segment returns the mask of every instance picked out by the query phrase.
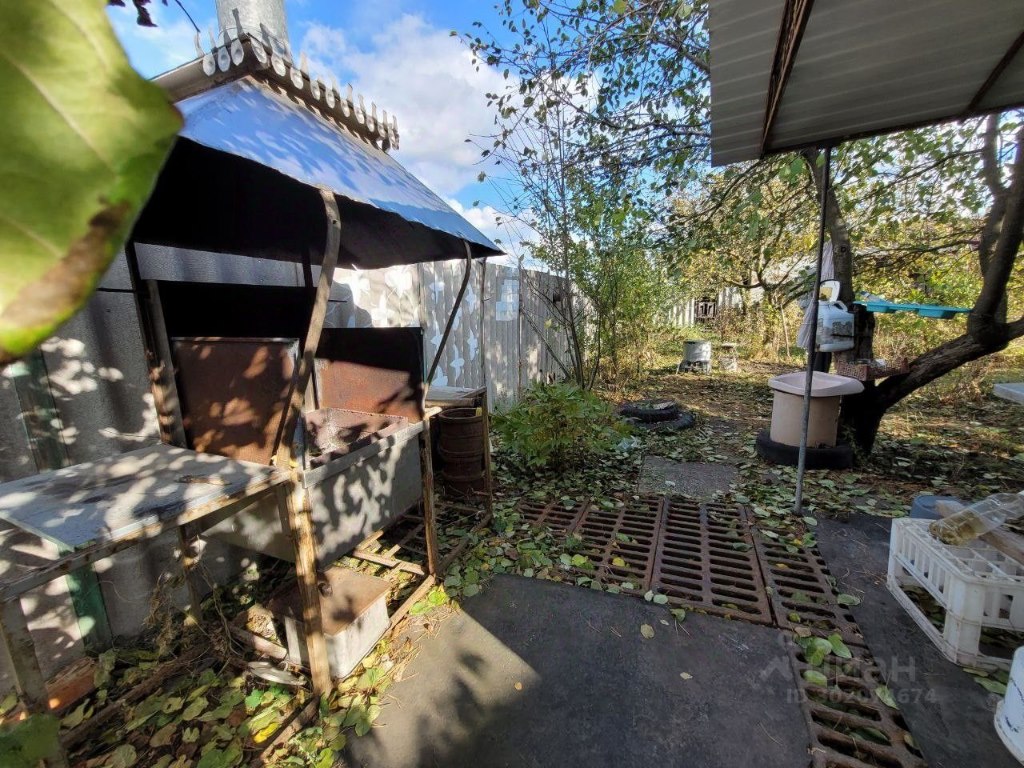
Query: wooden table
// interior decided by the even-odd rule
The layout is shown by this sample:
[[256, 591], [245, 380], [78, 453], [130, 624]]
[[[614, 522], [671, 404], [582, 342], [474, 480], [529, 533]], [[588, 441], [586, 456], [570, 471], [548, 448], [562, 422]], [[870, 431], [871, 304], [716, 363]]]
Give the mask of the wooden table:
[[[48, 697], [20, 598], [30, 590], [122, 550], [176, 529], [183, 545], [183, 563], [188, 577], [188, 543], [181, 528], [202, 519], [206, 523], [229, 515], [265, 495], [277, 493], [291, 479], [290, 473], [276, 468], [209, 455], [163, 444], [0, 484], [0, 519], [55, 543], [62, 554], [47, 564], [33, 568], [0, 585], [0, 631], [19, 693], [29, 713], [48, 711]], [[193, 609], [198, 608], [198, 598], [188, 578]], [[51, 765], [67, 765], [63, 755]]]

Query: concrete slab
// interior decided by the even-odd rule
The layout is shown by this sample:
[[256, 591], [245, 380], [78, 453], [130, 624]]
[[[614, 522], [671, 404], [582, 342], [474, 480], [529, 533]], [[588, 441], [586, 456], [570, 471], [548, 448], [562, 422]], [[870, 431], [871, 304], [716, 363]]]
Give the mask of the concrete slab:
[[1024, 404], [1024, 383], [1001, 383], [994, 386], [993, 391], [993, 395], [1012, 402], [1020, 404]]
[[957, 666], [946, 660], [889, 593], [885, 585], [889, 551], [891, 520], [852, 512], [847, 523], [822, 518], [817, 528], [819, 547], [842, 591], [862, 597], [862, 602], [852, 610], [873, 654], [880, 665], [918, 745], [931, 768], [961, 768], [972, 765], [994, 768], [1020, 768], [998, 738], [993, 726], [994, 709], [999, 697], [984, 690]]
[[[691, 613], [678, 630], [664, 608], [637, 599], [520, 577], [499, 576], [480, 595], [464, 601], [463, 612], [444, 621], [436, 636], [421, 639], [421, 651], [389, 694], [390, 701], [370, 735], [349, 741], [347, 764], [369, 768], [428, 766], [582, 766], [722, 768], [807, 765], [809, 741], [778, 630]], [[654, 627], [655, 637], [644, 640], [639, 628], [646, 623]]]
[[647, 455], [641, 470], [638, 490], [640, 494], [654, 493], [659, 494], [679, 494], [699, 499], [704, 498], [711, 498], [716, 491], [728, 491], [730, 486], [738, 476], [738, 469], [731, 465], [719, 463], [704, 463], [678, 462], [659, 456]]

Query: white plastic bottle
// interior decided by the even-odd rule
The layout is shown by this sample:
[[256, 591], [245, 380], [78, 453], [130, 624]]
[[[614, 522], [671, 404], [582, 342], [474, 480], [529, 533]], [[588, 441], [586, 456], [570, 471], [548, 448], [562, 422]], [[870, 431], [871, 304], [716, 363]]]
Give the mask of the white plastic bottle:
[[995, 494], [972, 504], [959, 512], [941, 520], [937, 520], [931, 523], [929, 530], [934, 536], [947, 545], [961, 546], [1024, 515], [1024, 492]]

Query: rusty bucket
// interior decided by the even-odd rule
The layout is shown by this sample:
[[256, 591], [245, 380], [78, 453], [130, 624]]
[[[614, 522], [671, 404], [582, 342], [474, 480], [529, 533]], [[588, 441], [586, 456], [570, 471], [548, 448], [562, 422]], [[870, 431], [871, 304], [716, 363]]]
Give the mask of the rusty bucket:
[[439, 452], [443, 463], [441, 477], [444, 490], [449, 496], [463, 497], [484, 492], [486, 488], [484, 473], [484, 422], [482, 414], [475, 408], [459, 407], [443, 411], [438, 417], [440, 423]]

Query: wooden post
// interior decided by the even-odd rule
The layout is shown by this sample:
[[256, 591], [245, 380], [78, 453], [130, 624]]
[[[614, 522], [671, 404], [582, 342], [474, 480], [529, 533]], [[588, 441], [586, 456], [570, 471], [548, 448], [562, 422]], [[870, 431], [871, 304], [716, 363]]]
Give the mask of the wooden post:
[[151, 372], [155, 387], [159, 389], [163, 402], [163, 418], [166, 422], [167, 442], [178, 447], [188, 447], [179, 397], [174, 374], [173, 357], [165, 321], [157, 281], [147, 280], [144, 283], [145, 296], [142, 305], [146, 308], [150, 326], [151, 340], [154, 346], [152, 357], [157, 367]]
[[332, 683], [323, 628], [320, 595], [317, 584], [317, 569], [316, 548], [308, 496], [296, 472], [289, 486], [279, 486], [277, 498], [282, 517], [287, 523], [293, 542], [296, 574], [302, 610], [302, 618], [314, 694], [318, 697], [330, 690]]
[[[0, 634], [7, 652], [17, 691], [29, 715], [47, 713], [49, 709], [49, 698], [45, 683], [35, 653], [35, 646], [30, 634], [20, 598], [14, 598], [3, 604], [0, 610]], [[68, 762], [63, 745], [57, 744], [57, 755], [46, 762], [53, 768], [67, 768]]]
[[[163, 336], [163, 347], [167, 348], [166, 331], [163, 325], [162, 310], [152, 304], [154, 296], [158, 298], [155, 283], [151, 284], [142, 280], [134, 241], [130, 240], [125, 244], [125, 256], [135, 302], [140, 331], [147, 360], [152, 393], [154, 397], [154, 405], [157, 412], [161, 441], [167, 444], [185, 447], [186, 443], [181, 414], [168, 357], [162, 359], [160, 337]], [[154, 325], [159, 315], [159, 329]]]
[[[314, 694], [319, 697], [331, 688], [331, 676], [322, 619], [320, 595], [317, 583], [318, 560], [314, 535], [309, 496], [302, 484], [299, 468], [293, 467], [290, 485], [278, 490], [278, 503], [282, 518], [293, 541], [296, 575], [302, 608], [302, 618]], [[324, 253], [312, 311], [303, 346], [302, 356], [294, 372], [288, 405], [283, 420], [275, 457], [278, 466], [288, 468], [295, 463], [292, 437], [303, 410], [307, 388], [314, 368], [316, 354], [325, 320], [334, 272], [340, 250], [340, 215], [334, 194], [328, 190], [321, 190], [327, 225]]]
[[293, 376], [290, 398], [282, 423], [282, 429], [279, 436], [280, 443], [275, 448], [277, 466], [288, 468], [293, 458], [292, 436], [303, 408], [307, 387], [315, 365], [315, 358], [327, 312], [327, 307], [340, 247], [340, 214], [333, 192], [321, 190], [327, 221], [326, 244], [313, 307], [303, 346], [303, 351]]
[[436, 518], [434, 503], [434, 481], [432, 459], [431, 420], [438, 410], [429, 408], [422, 422], [423, 427], [420, 433], [420, 451], [423, 492], [424, 535], [426, 540], [427, 556], [427, 573], [432, 576], [437, 575], [440, 563], [439, 546], [437, 537]]
[[181, 553], [179, 561], [189, 595], [189, 604], [185, 607], [186, 621], [186, 627], [193, 628], [199, 626], [202, 617], [201, 598], [201, 593], [195, 582], [194, 575], [194, 568], [197, 561], [195, 554], [195, 549], [198, 544], [198, 536], [192, 534], [192, 526], [178, 526], [177, 533]]
[[492, 465], [490, 445], [489, 400], [489, 395], [486, 383], [481, 399], [481, 406], [484, 446], [483, 444], [484, 461], [486, 504], [488, 515], [493, 515], [493, 494]]

